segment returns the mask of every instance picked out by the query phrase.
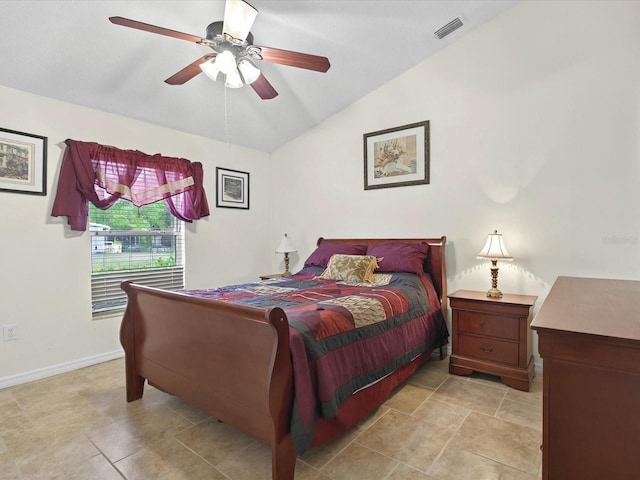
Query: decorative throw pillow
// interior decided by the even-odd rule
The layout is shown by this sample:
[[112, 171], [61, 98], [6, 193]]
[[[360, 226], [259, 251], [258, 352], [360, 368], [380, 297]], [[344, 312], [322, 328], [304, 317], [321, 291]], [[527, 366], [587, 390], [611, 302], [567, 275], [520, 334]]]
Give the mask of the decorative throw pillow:
[[358, 255], [350, 255], [334, 254], [330, 259], [327, 268], [320, 276], [320, 278], [344, 281], [351, 283], [364, 283], [362, 282], [372, 283], [375, 279], [373, 271], [377, 268], [377, 261], [374, 256]]
[[424, 263], [429, 251], [429, 246], [426, 242], [416, 243], [392, 242], [381, 244], [368, 246], [367, 255], [374, 256], [378, 259], [378, 272], [404, 272], [413, 273], [420, 276], [424, 274]]
[[341, 243], [326, 241], [321, 241], [321, 242], [316, 249], [307, 259], [304, 264], [304, 266], [312, 266], [327, 267], [327, 266], [332, 255], [336, 254], [353, 255], [365, 255], [367, 247], [363, 245], [356, 245]]

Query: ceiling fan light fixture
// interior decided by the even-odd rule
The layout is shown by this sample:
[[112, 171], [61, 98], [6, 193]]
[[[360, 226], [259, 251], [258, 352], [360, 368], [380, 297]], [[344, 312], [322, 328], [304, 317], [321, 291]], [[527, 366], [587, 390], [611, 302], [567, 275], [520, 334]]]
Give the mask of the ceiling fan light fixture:
[[220, 72], [219, 68], [216, 66], [215, 59], [212, 59], [207, 61], [200, 64], [199, 66], [203, 73], [212, 80], [216, 81], [218, 73]]
[[250, 84], [256, 81], [260, 77], [261, 71], [250, 61], [246, 59], [241, 59], [238, 63], [238, 69], [244, 80], [245, 84]]
[[224, 50], [216, 56], [215, 64], [219, 71], [227, 75], [237, 69], [235, 56], [229, 50]]
[[241, 88], [244, 84], [240, 75], [240, 74], [236, 68], [235, 70], [227, 74], [226, 73], [226, 77], [225, 86], [229, 88]]

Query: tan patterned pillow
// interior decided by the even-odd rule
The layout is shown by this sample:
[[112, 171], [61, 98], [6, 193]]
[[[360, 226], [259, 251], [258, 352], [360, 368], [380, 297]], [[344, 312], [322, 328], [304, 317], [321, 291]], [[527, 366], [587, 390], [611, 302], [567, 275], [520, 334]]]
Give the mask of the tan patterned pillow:
[[320, 278], [338, 280], [354, 283], [359, 283], [366, 282], [371, 283], [375, 280], [374, 271], [378, 266], [376, 257], [364, 255], [353, 255], [333, 254], [330, 259], [326, 269], [320, 276]]

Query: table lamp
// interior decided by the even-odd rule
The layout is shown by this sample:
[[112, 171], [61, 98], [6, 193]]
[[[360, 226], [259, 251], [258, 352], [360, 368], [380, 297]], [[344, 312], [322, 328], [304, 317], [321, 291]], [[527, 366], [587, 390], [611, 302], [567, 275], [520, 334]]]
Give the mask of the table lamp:
[[489, 234], [483, 249], [477, 254], [477, 259], [488, 259], [492, 261], [491, 270], [492, 288], [487, 291], [487, 297], [502, 298], [502, 292], [497, 287], [498, 268], [497, 264], [497, 260], [513, 260], [506, 248], [501, 234], [494, 230], [494, 233]]
[[297, 252], [296, 250], [287, 234], [285, 233], [277, 249], [276, 248], [276, 253], [284, 253], [285, 271], [283, 274], [285, 276], [289, 276], [292, 274], [289, 270], [289, 253]]

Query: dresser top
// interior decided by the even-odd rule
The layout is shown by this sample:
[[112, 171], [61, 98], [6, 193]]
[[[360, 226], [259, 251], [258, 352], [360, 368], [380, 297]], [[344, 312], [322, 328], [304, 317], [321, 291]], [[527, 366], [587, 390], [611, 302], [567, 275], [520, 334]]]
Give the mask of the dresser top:
[[634, 340], [640, 340], [640, 281], [568, 277], [560, 276], [555, 282], [531, 325], [535, 329], [549, 329]]

